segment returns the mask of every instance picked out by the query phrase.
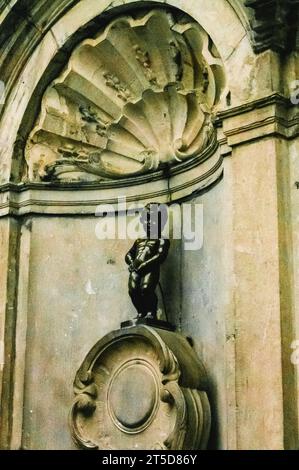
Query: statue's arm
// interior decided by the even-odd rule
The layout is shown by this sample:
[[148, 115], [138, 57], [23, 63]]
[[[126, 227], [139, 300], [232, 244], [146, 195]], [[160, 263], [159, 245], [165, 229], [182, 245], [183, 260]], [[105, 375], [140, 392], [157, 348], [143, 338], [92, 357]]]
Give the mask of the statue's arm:
[[154, 268], [158, 263], [159, 265], [163, 263], [167, 257], [170, 245], [170, 244], [169, 240], [163, 239], [160, 240], [160, 245], [159, 247], [156, 255], [144, 262], [139, 266], [137, 271], [141, 273], [144, 271], [148, 270], [150, 267]]
[[127, 254], [126, 253], [125, 260], [126, 264], [130, 266], [134, 262], [136, 254], [136, 242], [135, 242], [132, 247]]

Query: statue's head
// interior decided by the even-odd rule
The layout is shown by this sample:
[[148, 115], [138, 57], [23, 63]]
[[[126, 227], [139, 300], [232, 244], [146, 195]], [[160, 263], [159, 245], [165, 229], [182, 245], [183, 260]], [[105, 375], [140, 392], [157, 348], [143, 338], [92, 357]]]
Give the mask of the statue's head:
[[152, 203], [148, 203], [145, 207], [141, 214], [140, 220], [146, 233], [148, 238], [155, 239], [161, 239], [163, 230], [164, 229], [168, 219], [168, 210], [166, 204]]

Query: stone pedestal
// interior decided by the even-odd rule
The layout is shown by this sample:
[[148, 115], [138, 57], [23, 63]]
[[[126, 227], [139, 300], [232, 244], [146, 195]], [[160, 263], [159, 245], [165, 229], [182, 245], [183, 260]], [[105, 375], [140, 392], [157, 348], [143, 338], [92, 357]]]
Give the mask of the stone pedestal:
[[77, 445], [86, 449], [136, 450], [140, 449], [181, 450], [205, 449], [208, 441], [210, 430], [210, 405], [205, 391], [206, 385], [206, 377], [204, 369], [188, 341], [182, 335], [163, 329], [141, 325], [112, 332], [99, 341], [88, 354], [77, 373], [74, 384], [76, 397], [73, 404], [70, 416], [70, 424], [73, 438]]

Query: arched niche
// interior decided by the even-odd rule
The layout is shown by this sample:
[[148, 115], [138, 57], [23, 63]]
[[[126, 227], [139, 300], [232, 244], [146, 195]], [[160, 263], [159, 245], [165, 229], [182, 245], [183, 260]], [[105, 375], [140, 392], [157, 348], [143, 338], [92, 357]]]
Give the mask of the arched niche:
[[147, 7], [119, 14], [104, 25], [94, 37], [82, 41], [72, 53], [63, 71], [49, 86], [43, 96], [39, 114], [29, 135], [24, 151], [29, 171], [25, 177], [28, 181], [95, 182], [104, 183], [123, 180], [123, 186], [137, 184], [140, 175], [155, 175], [159, 170], [161, 179], [174, 168], [183, 174], [185, 162], [193, 162], [193, 166], [207, 160], [206, 150], [216, 138], [216, 131], [213, 120], [227, 92], [224, 67], [216, 47], [206, 32], [189, 16], [176, 9]]
[[[287, 332], [292, 309], [286, 302], [285, 322], [281, 322], [281, 290], [290, 299], [285, 273], [280, 277], [279, 264], [285, 259], [283, 246], [286, 210], [283, 204], [277, 209], [278, 193], [285, 194], [287, 144], [285, 140], [276, 143], [277, 133], [290, 139], [287, 116], [283, 114], [284, 100], [273, 93], [279, 91], [279, 57], [271, 51], [255, 56], [251, 47], [249, 26], [240, 2], [224, 0], [206, 0], [186, 1], [172, 0], [163, 4], [183, 11], [203, 28], [216, 46], [224, 66], [230, 98], [222, 101], [217, 111], [228, 117], [224, 136], [220, 128], [214, 147], [207, 148], [199, 165], [192, 166], [189, 161], [171, 180], [177, 179], [176, 199], [184, 197], [187, 181], [188, 193], [220, 183], [210, 191], [193, 195], [193, 203], [204, 205], [205, 227], [203, 251], [186, 253], [178, 245], [163, 276], [169, 304], [173, 305], [172, 320], [179, 323], [183, 331], [194, 336], [196, 347], [209, 371], [210, 395], [213, 411], [212, 448], [282, 448], [284, 435], [282, 427], [283, 417], [281, 355], [281, 328], [286, 332], [285, 353], [288, 363], [291, 327]], [[66, 449], [70, 445], [64, 413], [69, 407], [73, 374], [87, 350], [99, 337], [119, 326], [119, 300], [113, 301], [115, 291], [122, 293], [121, 313], [125, 318], [132, 310], [126, 294], [127, 274], [123, 262], [124, 245], [99, 243], [94, 234], [94, 207], [102, 201], [115, 200], [118, 190], [123, 194], [124, 180], [108, 183], [101, 188], [79, 183], [21, 182], [24, 172], [24, 147], [39, 112], [43, 94], [54, 79], [59, 76], [77, 45], [94, 34], [113, 17], [140, 6], [149, 6], [148, 2], [85, 0], [76, 4], [64, 2], [56, 17], [51, 15], [46, 35], [40, 34], [34, 44], [20, 54], [20, 63], [11, 80], [0, 128], [3, 215], [50, 214], [58, 217], [31, 217], [6, 223], [8, 218], [2, 218], [11, 258], [4, 266], [3, 272], [9, 272], [7, 284], [13, 287], [3, 301], [9, 323], [5, 340], [8, 359], [4, 372], [4, 393], [13, 399], [3, 405], [4, 418], [13, 426], [12, 448], [20, 448], [24, 402], [24, 427], [27, 447], [59, 445]], [[166, 174], [157, 172], [153, 180], [142, 174], [138, 185], [126, 185], [126, 194], [130, 201], [149, 199], [167, 200], [169, 191]], [[200, 171], [214, 159], [212, 178], [201, 179]], [[44, 373], [43, 361], [50, 359], [52, 366], [48, 381], [40, 380]], [[295, 408], [292, 392], [286, 389], [285, 407]], [[219, 144], [229, 156], [224, 162], [225, 177], [219, 183], [223, 168]], [[59, 370], [61, 356], [70, 358], [63, 370]], [[75, 326], [71, 335], [64, 336], [71, 319]], [[10, 360], [9, 353], [16, 354], [16, 374]], [[29, 343], [25, 361], [26, 331], [27, 323]], [[17, 339], [10, 324], [17, 322]], [[30, 441], [30, 431], [34, 438], [42, 437], [38, 443]], [[290, 375], [286, 367], [284, 380], [288, 384]], [[44, 434], [36, 431], [44, 429], [45, 421], [49, 426]], [[118, 312], [112, 320], [106, 312]], [[79, 310], [77, 318], [73, 319], [73, 309]], [[23, 403], [24, 373], [26, 389]], [[150, 4], [156, 7], [162, 5], [155, 1]], [[10, 179], [17, 184], [5, 185]], [[105, 304], [100, 296], [105, 291]], [[56, 430], [61, 429], [62, 440]], [[34, 422], [30, 410], [35, 412]]]
[[[156, 6], [161, 4], [155, 1], [151, 2], [136, 1], [116, 2], [87, 0], [72, 7], [56, 22], [41, 40], [27, 61], [15, 82], [6, 103], [0, 131], [2, 165], [1, 182], [11, 180], [19, 183], [23, 175], [24, 151], [24, 144], [39, 110], [41, 97], [49, 84], [64, 66], [72, 50], [83, 38], [92, 35], [108, 18], [131, 8], [141, 7], [151, 5]], [[251, 83], [254, 76], [258, 73], [255, 69], [255, 57], [251, 47], [245, 16], [240, 14], [240, 7], [233, 2], [222, 0], [217, 3], [217, 12], [208, 0], [203, 0], [195, 2], [185, 2], [177, 0], [162, 3], [171, 7], [177, 8], [189, 15], [207, 32], [218, 50], [226, 71], [228, 83], [228, 89], [231, 95], [230, 103], [235, 105], [255, 97], [256, 93], [262, 93], [262, 89], [252, 89]]]

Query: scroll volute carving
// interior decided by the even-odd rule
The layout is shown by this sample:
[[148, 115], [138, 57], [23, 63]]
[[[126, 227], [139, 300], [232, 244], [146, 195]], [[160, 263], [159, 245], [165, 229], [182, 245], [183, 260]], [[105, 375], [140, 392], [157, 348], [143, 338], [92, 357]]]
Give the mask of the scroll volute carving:
[[116, 17], [95, 39], [84, 40], [74, 51], [65, 70], [50, 86], [43, 97], [40, 115], [29, 137], [26, 148], [26, 158], [29, 168], [29, 179], [34, 180], [46, 179], [86, 180], [117, 179], [152, 172], [166, 165], [174, 165], [199, 155], [206, 147], [213, 131], [211, 116], [224, 84], [222, 63], [210, 39], [200, 26], [188, 17], [163, 9], [153, 9], [146, 13]]
[[78, 372], [75, 381], [75, 398], [70, 417], [70, 424], [74, 440], [79, 447], [87, 449], [123, 450], [128, 449], [162, 449], [166, 450], [201, 449], [206, 447], [210, 429], [210, 406], [205, 391], [205, 373], [189, 343], [179, 334], [143, 326], [138, 326], [111, 333], [99, 342], [88, 355]]

